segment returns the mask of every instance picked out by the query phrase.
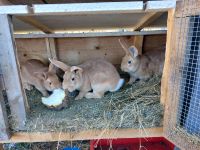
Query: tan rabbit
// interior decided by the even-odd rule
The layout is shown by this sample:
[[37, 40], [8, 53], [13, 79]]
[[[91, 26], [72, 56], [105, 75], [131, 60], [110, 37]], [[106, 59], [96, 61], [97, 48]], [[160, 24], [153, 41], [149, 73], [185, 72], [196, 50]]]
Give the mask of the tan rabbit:
[[32, 86], [36, 86], [34, 87], [39, 90], [43, 95], [44, 96], [48, 96], [48, 91], [53, 91], [54, 89], [61, 88], [61, 83], [58, 78], [56, 74], [56, 71], [53, 64], [50, 63], [49, 67], [47, 66], [39, 60], [34, 59], [30, 59], [23, 63], [22, 62], [21, 68], [21, 72], [23, 85], [25, 89], [30, 90], [31, 90]]
[[121, 65], [121, 70], [130, 74], [130, 79], [128, 83], [131, 84], [137, 80], [138, 79], [142, 80], [146, 80], [150, 78], [153, 74], [162, 74], [163, 67], [164, 63], [165, 53], [164, 51], [152, 51], [148, 53], [141, 55], [138, 54], [138, 49], [134, 46], [129, 47], [129, 48], [119, 40], [120, 44], [124, 50], [125, 51], [125, 55], [122, 60]]
[[107, 61], [103, 59], [89, 60], [82, 64], [78, 66], [73, 66], [71, 67], [59, 61], [50, 59], [51, 63], [65, 71], [63, 84], [62, 82], [63, 89], [67, 89], [70, 93], [71, 92], [75, 90], [79, 90], [79, 95], [75, 98], [76, 100], [80, 99], [84, 97], [89, 98], [99, 98], [103, 97], [105, 92], [108, 91], [112, 92], [116, 91], [120, 89], [124, 82], [124, 80], [120, 78], [120, 77], [116, 69], [112, 64]]

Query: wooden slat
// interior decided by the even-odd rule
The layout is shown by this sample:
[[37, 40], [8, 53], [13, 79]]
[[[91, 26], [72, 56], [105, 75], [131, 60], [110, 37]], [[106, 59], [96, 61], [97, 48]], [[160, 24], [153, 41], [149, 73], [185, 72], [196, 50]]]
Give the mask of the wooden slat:
[[0, 43], [1, 47], [0, 52], [0, 62], [2, 69], [5, 85], [6, 90], [11, 111], [14, 120], [15, 119], [16, 120], [16, 124], [15, 124], [17, 128], [22, 128], [24, 124], [26, 118], [26, 114], [25, 101], [26, 100], [22, 86], [21, 82], [19, 69], [18, 62], [16, 55], [16, 49], [14, 41], [12, 34], [13, 29], [12, 28], [11, 17], [6, 15], [0, 15], [0, 20], [1, 24], [0, 29]]
[[165, 56], [165, 60], [163, 72], [162, 78], [161, 91], [161, 103], [164, 105], [167, 98], [169, 78], [170, 67], [169, 63], [170, 65], [170, 57], [172, 48], [172, 44], [174, 36], [173, 32], [174, 24], [174, 18], [175, 10], [170, 10], [168, 14], [167, 27], [168, 28], [167, 35], [166, 49]]
[[198, 0], [183, 0], [181, 1], [177, 1], [175, 16], [178, 17], [185, 17], [195, 15], [199, 15], [200, 1]]
[[60, 34], [62, 33], [52, 34], [15, 34], [15, 38], [51, 38], [49, 37], [56, 38], [73, 37], [98, 37], [115, 36], [123, 36], [140, 35], [150, 35], [165, 34], [168, 32], [164, 30], [159, 30], [157, 31], [128, 31], [108, 32], [95, 32], [79, 33], [68, 33]]
[[47, 26], [43, 24], [34, 18], [30, 16], [16, 16], [16, 18], [24, 22], [29, 24], [38, 29], [44, 32], [45, 33], [49, 34], [50, 33], [54, 33], [52, 29], [51, 29]]
[[[5, 105], [3, 94], [3, 77], [0, 73], [0, 141], [3, 140], [8, 140], [10, 137], [9, 129], [8, 118]], [[0, 67], [1, 69], [1, 65]]]
[[56, 58], [57, 59], [56, 47], [54, 38], [45, 38], [46, 42], [47, 50], [48, 58]]
[[10, 142], [18, 143], [19, 142], [36, 142], [55, 141], [63, 141], [70, 140], [72, 141], [77, 140], [81, 140], [100, 139], [105, 139], [124, 138], [130, 138], [149, 137], [162, 137], [163, 135], [163, 129], [161, 128], [148, 128], [146, 129], [115, 129], [95, 130], [91, 130], [78, 132], [74, 133], [76, 132], [60, 132], [54, 133], [56, 132], [44, 133], [34, 133], [28, 132], [30, 133], [22, 132], [14, 133], [10, 140], [4, 141], [0, 141], [5, 143]]
[[49, 14], [47, 15], [54, 14], [65, 14], [69, 15], [76, 14], [98, 14], [117, 13], [126, 13], [141, 12], [143, 9], [143, 2], [139, 2], [116, 2], [98, 3], [86, 3], [68, 4], [57, 4], [39, 5], [33, 5], [34, 13], [38, 15], [39, 14]]
[[142, 29], [150, 24], [160, 17], [163, 13], [164, 12], [150, 12], [148, 13], [138, 22], [136, 26], [135, 26], [132, 28], [136, 31], [138, 31]]
[[3, 14], [11, 14], [9, 15], [18, 14], [19, 15], [32, 13], [31, 8], [29, 6], [25, 5], [16, 5], [18, 6], [14, 5], [7, 5], [5, 6], [0, 6], [0, 15]]
[[143, 42], [144, 36], [142, 35], [140, 36], [135, 36], [134, 39], [134, 43], [133, 41], [134, 46], [138, 49], [139, 54], [142, 54]]
[[156, 12], [162, 11], [160, 12], [171, 10], [169, 9], [174, 9], [176, 6], [176, 0], [168, 0], [164, 1], [149, 1], [146, 3], [146, 7], [145, 11], [147, 12], [154, 11], [158, 11]]

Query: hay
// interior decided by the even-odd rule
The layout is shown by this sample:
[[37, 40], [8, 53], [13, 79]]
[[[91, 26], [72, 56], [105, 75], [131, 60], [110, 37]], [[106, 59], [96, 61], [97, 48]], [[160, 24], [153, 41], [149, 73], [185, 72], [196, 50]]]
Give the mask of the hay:
[[[120, 91], [113, 93], [108, 93], [101, 99], [87, 99], [83, 98], [82, 100], [75, 101], [74, 98], [70, 98], [70, 107], [59, 111], [50, 110], [44, 106], [41, 102], [41, 94], [37, 90], [27, 91], [27, 96], [31, 107], [31, 111], [27, 119], [26, 125], [24, 130], [30, 132], [36, 131], [40, 132], [57, 131], [78, 131], [92, 129], [106, 129], [129, 128], [141, 128], [141, 126], [144, 128], [158, 127], [162, 126], [163, 118], [163, 108], [160, 102], [160, 76], [156, 76], [145, 82], [140, 80], [131, 86], [127, 85], [123, 87]], [[14, 127], [13, 129], [15, 132], [16, 130]]]
[[62, 150], [67, 147], [77, 147], [81, 149], [82, 150], [89, 150], [90, 148], [90, 142], [88, 141], [60, 141], [58, 142], [44, 142], [40, 143], [42, 142], [36, 143], [12, 143], [4, 144], [4, 150]]

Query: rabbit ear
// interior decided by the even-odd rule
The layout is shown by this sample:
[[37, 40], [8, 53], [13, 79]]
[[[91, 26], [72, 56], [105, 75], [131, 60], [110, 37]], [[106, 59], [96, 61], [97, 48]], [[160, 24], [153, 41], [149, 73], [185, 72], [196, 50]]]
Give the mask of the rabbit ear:
[[64, 63], [60, 61], [58, 61], [54, 59], [49, 58], [49, 61], [56, 66], [64, 71], [70, 70], [70, 66], [69, 66]]
[[122, 42], [119, 38], [119, 42], [121, 46], [127, 55], [128, 53], [129, 55], [129, 51], [126, 45], [122, 43]]
[[47, 74], [44, 72], [34, 72], [34, 75], [38, 78], [44, 80], [48, 79], [47, 78]]
[[76, 72], [74, 73], [78, 72], [82, 72], [84, 70], [81, 68], [76, 66], [72, 66], [70, 69], [71, 72]]
[[128, 48], [129, 52], [133, 58], [137, 57], [138, 55], [138, 50], [135, 46], [131, 46], [130, 48], [129, 46], [129, 50]]
[[56, 69], [54, 64], [52, 62], [51, 64], [50, 62], [48, 71], [51, 72], [56, 73]]

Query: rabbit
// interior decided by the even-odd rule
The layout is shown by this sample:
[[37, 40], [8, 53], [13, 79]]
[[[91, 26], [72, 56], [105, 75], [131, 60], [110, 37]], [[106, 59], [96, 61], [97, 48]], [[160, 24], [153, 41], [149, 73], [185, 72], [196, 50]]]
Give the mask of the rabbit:
[[67, 89], [70, 93], [71, 92], [75, 90], [79, 90], [79, 94], [76, 96], [75, 100], [81, 99], [84, 97], [89, 99], [92, 98], [102, 98], [107, 91], [114, 92], [120, 89], [124, 83], [124, 79], [121, 79], [115, 67], [109, 62], [103, 59], [97, 58], [99, 59], [92, 59], [87, 61], [80, 65], [76, 66], [71, 66], [71, 67], [67, 65], [62, 62], [56, 60], [50, 59], [50, 62], [56, 66], [60, 68], [65, 72], [64, 77], [63, 75], [64, 80], [62, 84], [63, 89]]
[[138, 50], [134, 45], [127, 48], [119, 39], [119, 42], [125, 52], [125, 56], [122, 59], [121, 66], [121, 70], [125, 72], [129, 73], [130, 77], [128, 84], [131, 84], [137, 80], [137, 79], [144, 80], [144, 81], [148, 79], [153, 75], [156, 74], [161, 75], [164, 66], [165, 52], [163, 51], [152, 51], [148, 53], [141, 55], [138, 54]]
[[50, 63], [49, 67], [43, 63], [42, 62], [42, 61], [35, 59], [32, 59], [28, 60], [23, 63], [22, 64], [20, 68], [21, 70], [22, 82], [25, 89], [30, 90], [35, 86], [35, 88], [41, 92], [44, 97], [45, 97], [49, 96], [48, 91], [52, 91], [55, 89], [61, 88], [62, 85], [56, 74], [56, 71], [53, 64]]

